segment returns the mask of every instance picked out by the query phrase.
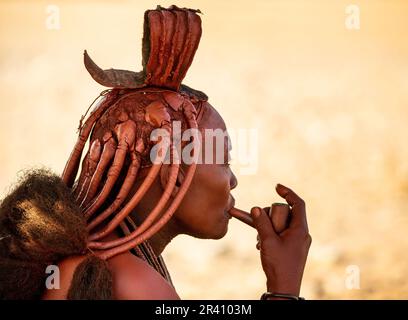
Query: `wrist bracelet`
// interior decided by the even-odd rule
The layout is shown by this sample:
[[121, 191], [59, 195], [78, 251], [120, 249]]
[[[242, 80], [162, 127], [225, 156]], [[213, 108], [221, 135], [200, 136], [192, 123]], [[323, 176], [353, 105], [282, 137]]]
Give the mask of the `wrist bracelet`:
[[282, 298], [290, 300], [305, 300], [305, 298], [293, 295], [288, 294], [276, 293], [270, 292], [267, 292], [263, 293], [260, 299], [263, 300], [267, 300], [269, 297]]

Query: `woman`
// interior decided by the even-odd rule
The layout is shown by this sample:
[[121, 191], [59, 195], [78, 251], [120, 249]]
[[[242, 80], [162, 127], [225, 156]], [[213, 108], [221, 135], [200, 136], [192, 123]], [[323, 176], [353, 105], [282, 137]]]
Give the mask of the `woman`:
[[[97, 299], [101, 298], [130, 299], [179, 299], [160, 253], [176, 235], [185, 234], [204, 239], [221, 239], [226, 233], [230, 216], [228, 212], [235, 204], [230, 192], [238, 184], [228, 164], [228, 144], [224, 138], [224, 163], [216, 162], [217, 151], [210, 162], [198, 163], [198, 157], [207, 153], [206, 143], [198, 133], [211, 129], [227, 130], [219, 114], [207, 101], [206, 95], [181, 84], [196, 51], [201, 34], [201, 21], [195, 10], [181, 9], [174, 6], [167, 9], [159, 8], [145, 12], [143, 47], [143, 71], [138, 73], [111, 69], [105, 71], [96, 66], [85, 51], [85, 65], [93, 78], [103, 85], [115, 88], [107, 92], [81, 128], [79, 137], [61, 178], [72, 191], [81, 221], [82, 228], [75, 241], [79, 244], [71, 251], [58, 252], [39, 262], [58, 262], [60, 273], [60, 289], [47, 289], [40, 295], [45, 299]], [[308, 232], [304, 202], [289, 188], [279, 185], [275, 189], [292, 207], [292, 218], [288, 229], [280, 234], [276, 233], [269, 217], [264, 210], [256, 207], [250, 211], [259, 234], [262, 266], [266, 274], [267, 292], [266, 299], [296, 299], [299, 294], [301, 281], [311, 239]], [[21, 230], [21, 220], [26, 224], [34, 216], [26, 212], [47, 212], [46, 216], [52, 216], [50, 207], [39, 211], [37, 201], [31, 200], [23, 207], [24, 200], [18, 197], [18, 201], [4, 201], [17, 210], [24, 219], [16, 220], [2, 210], [8, 228]], [[61, 220], [62, 228], [53, 220], [54, 230], [67, 230], [63, 234], [52, 232], [65, 246], [72, 234], [69, 223]], [[28, 241], [17, 231], [15, 241], [25, 253], [30, 245], [36, 247], [36, 241]], [[89, 137], [89, 149], [82, 162], [80, 176], [76, 179], [83, 148]], [[192, 139], [179, 141], [174, 136], [178, 125], [182, 134]], [[32, 261], [32, 257], [16, 254], [10, 260]], [[38, 295], [42, 287], [37, 280], [31, 287], [39, 287], [34, 293]], [[12, 247], [10, 243], [3, 252], [11, 252]], [[42, 270], [38, 262], [32, 270]], [[162, 136], [156, 139], [156, 133]]]

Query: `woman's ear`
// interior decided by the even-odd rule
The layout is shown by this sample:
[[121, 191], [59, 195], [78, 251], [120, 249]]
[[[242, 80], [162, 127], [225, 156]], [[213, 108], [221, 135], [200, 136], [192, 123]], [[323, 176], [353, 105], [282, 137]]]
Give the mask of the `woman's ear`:
[[[161, 166], [160, 177], [161, 185], [163, 190], [165, 189], [167, 185], [169, 180], [170, 170], [171, 166], [169, 164], [165, 164]], [[175, 186], [172, 192], [172, 197], [173, 197], [178, 193], [179, 189], [183, 182], [185, 178], [185, 173], [182, 167], [180, 165]]]

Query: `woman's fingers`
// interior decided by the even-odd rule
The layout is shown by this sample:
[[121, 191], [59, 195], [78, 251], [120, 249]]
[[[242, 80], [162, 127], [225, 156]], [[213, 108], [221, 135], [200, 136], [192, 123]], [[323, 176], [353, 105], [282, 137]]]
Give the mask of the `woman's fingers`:
[[293, 190], [280, 184], [277, 184], [276, 189], [277, 193], [285, 199], [292, 208], [292, 217], [290, 227], [300, 227], [304, 228], [307, 233], [308, 231], [308, 227], [306, 215], [306, 211], [305, 204], [304, 200], [297, 195]]
[[271, 221], [267, 213], [262, 209], [258, 207], [255, 207], [251, 209], [251, 216], [253, 217], [254, 223], [259, 235], [261, 243], [269, 239], [270, 240], [275, 240], [279, 237], [278, 236], [273, 229]]

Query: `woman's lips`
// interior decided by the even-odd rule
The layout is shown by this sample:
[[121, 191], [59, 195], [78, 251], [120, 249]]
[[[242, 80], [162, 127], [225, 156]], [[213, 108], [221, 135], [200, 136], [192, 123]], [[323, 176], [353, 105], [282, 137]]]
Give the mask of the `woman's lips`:
[[231, 194], [230, 197], [227, 211], [231, 210], [231, 207], [232, 209], [235, 205], [235, 200], [233, 196]]
[[232, 218], [232, 216], [229, 212], [235, 205], [235, 201], [234, 197], [230, 195], [230, 199], [228, 205], [228, 206], [225, 212], [224, 212], [227, 218], [230, 219]]

